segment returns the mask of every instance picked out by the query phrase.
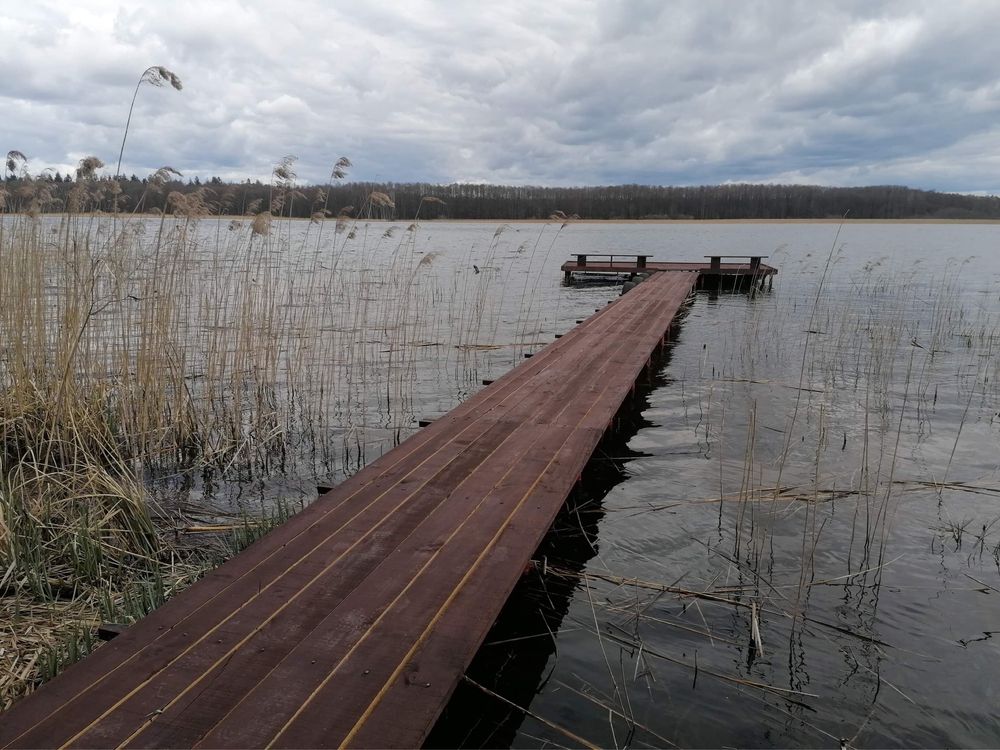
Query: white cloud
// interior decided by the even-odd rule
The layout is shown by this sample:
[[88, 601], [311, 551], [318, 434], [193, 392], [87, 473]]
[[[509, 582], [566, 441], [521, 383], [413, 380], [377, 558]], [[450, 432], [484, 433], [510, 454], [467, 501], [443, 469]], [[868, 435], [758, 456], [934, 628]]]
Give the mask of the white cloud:
[[298, 173], [305, 180], [323, 180], [340, 154], [352, 157], [356, 179], [471, 180], [549, 184], [636, 182], [677, 183], [792, 180], [825, 183], [894, 182], [947, 190], [996, 190], [994, 119], [1000, 106], [1000, 79], [992, 50], [1000, 25], [1000, 4], [972, 1], [955, 4], [921, 1], [780, 2], [555, 0], [543, 4], [514, 0], [499, 5], [463, 0], [362, 4], [316, 0], [187, 0], [130, 3], [44, 0], [8, 6], [0, 19], [0, 104], [4, 119], [0, 149], [22, 149], [36, 171], [51, 165], [65, 172], [82, 153], [114, 161], [137, 77], [150, 64], [164, 65], [182, 76], [184, 91], [146, 87], [139, 90], [123, 170], [142, 174], [168, 163], [189, 175], [268, 178], [273, 163], [286, 154], [299, 155]]

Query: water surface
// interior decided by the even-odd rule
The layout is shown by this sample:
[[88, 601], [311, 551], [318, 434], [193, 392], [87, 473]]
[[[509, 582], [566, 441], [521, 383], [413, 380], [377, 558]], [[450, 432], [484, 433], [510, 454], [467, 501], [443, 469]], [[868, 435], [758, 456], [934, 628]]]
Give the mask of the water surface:
[[[471, 679], [530, 711], [528, 715], [466, 683], [430, 740], [431, 744], [574, 746], [582, 739], [598, 746], [837, 746], [994, 746], [1000, 730], [995, 712], [1000, 656], [997, 639], [1000, 589], [1000, 400], [997, 392], [1000, 295], [997, 229], [987, 225], [848, 225], [823, 224], [572, 225], [560, 239], [568, 252], [648, 251], [663, 259], [691, 259], [712, 253], [763, 254], [782, 270], [770, 295], [698, 294], [673, 345], [643, 389], [617, 447], [599, 452], [591, 468], [592, 484], [539, 555], [547, 568], [526, 577], [470, 673]], [[565, 256], [554, 252], [548, 295], [568, 308], [579, 290], [558, 288], [555, 267]], [[753, 635], [755, 610], [761, 651]]]

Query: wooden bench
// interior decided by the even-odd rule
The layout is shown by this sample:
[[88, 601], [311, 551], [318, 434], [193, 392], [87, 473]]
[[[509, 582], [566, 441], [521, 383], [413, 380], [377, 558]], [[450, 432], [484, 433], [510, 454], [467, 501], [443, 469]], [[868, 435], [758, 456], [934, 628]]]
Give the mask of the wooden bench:
[[731, 259], [749, 259], [750, 271], [757, 271], [760, 267], [762, 259], [766, 258], [769, 256], [737, 255], [707, 255], [703, 257], [710, 258], [710, 266], [712, 271], [717, 271], [721, 269], [721, 262], [723, 258]]
[[577, 266], [584, 269], [587, 265], [588, 257], [593, 258], [609, 258], [608, 263], [613, 265], [616, 257], [622, 260], [630, 260], [635, 259], [636, 268], [642, 269], [646, 268], [648, 255], [642, 254], [620, 254], [616, 255], [612, 254], [576, 254], [577, 262]]

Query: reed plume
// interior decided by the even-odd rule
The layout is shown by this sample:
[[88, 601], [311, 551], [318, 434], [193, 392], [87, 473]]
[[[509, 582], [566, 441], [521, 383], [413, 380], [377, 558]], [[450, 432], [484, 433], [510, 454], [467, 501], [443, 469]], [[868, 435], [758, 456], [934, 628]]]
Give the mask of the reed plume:
[[177, 75], [163, 66], [151, 66], [142, 73], [136, 85], [129, 109], [114, 178], [117, 179], [120, 175], [121, 164], [137, 95], [143, 83], [156, 87], [162, 87], [167, 84], [179, 92], [183, 87], [181, 81]]
[[12, 176], [20, 172], [20, 176], [26, 176], [27, 172], [26, 166], [27, 164], [27, 158], [23, 153], [17, 150], [11, 150], [7, 153], [6, 162], [6, 169]]

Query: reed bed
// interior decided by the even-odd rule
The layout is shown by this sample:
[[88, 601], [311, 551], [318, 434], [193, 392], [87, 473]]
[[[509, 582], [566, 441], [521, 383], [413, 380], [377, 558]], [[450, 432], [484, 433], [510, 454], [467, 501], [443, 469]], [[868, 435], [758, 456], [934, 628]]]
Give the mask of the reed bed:
[[[97, 179], [99, 160], [82, 162], [70, 203], [62, 213], [45, 215], [52, 202], [43, 182], [25, 179], [0, 216], [0, 604], [13, 613], [0, 642], [0, 707], [94, 646], [92, 629], [98, 621], [129, 622], [157, 605], [274, 522], [316, 496], [315, 486], [335, 484], [415, 429], [427, 388], [444, 393], [444, 409], [478, 386], [484, 368], [506, 368], [516, 361], [526, 337], [506, 333], [541, 319], [534, 290], [517, 299], [504, 291], [519, 255], [500, 228], [486, 247], [470, 248], [465, 258], [440, 252], [422, 236], [419, 224], [380, 221], [392, 207], [391, 197], [375, 192], [357, 209], [317, 205], [311, 222], [281, 218], [296, 199], [294, 159], [275, 166], [270, 206], [251, 205], [243, 219], [223, 218], [211, 190], [169, 197], [172, 215], [103, 214], [91, 208], [114, 191], [114, 181]], [[166, 167], [150, 177], [150, 190], [165, 190], [176, 172]], [[538, 236], [550, 253], [559, 230], [544, 226]], [[342, 179], [350, 163], [342, 158], [330, 178]]]

